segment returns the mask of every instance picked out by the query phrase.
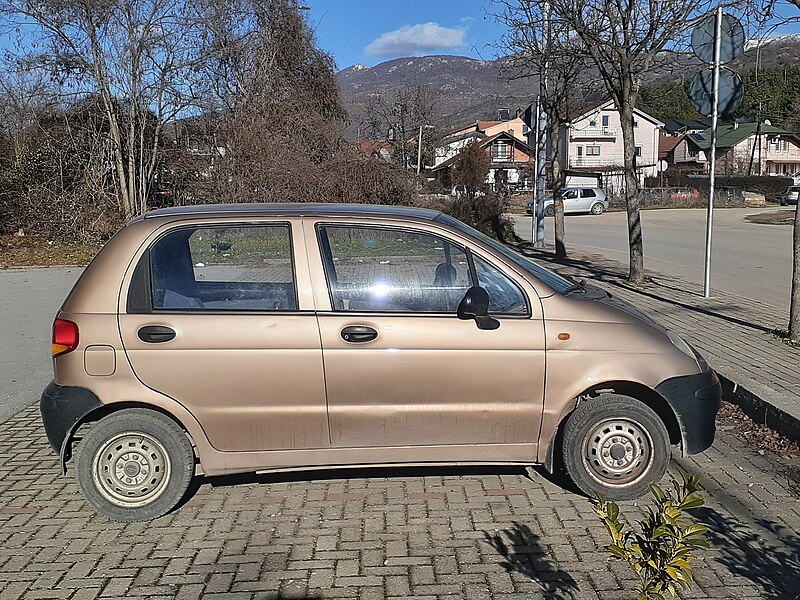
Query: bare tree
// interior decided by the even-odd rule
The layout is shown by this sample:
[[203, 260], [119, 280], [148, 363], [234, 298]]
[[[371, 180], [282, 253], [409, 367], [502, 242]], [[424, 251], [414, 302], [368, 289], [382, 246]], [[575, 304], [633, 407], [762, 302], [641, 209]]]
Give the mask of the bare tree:
[[26, 37], [19, 42], [17, 54], [19, 69], [49, 72], [61, 85], [61, 94], [68, 95], [95, 93], [100, 98], [109, 127], [113, 166], [122, 211], [126, 219], [145, 210], [159, 161], [159, 141], [163, 124], [189, 105], [192, 99], [191, 76], [198, 61], [197, 50], [201, 24], [196, 18], [191, 4], [178, 0], [111, 0], [104, 2], [89, 0], [1, 0], [0, 13], [7, 23], [19, 24]]
[[559, 142], [562, 126], [570, 121], [571, 112], [582, 106], [591, 90], [589, 75], [590, 61], [581, 44], [575, 42], [569, 29], [563, 21], [551, 19], [551, 10], [546, 0], [493, 0], [503, 11], [495, 17], [508, 28], [501, 41], [500, 48], [509, 56], [504, 62], [504, 68], [511, 79], [526, 77], [538, 80], [541, 110], [548, 115], [548, 125], [545, 134], [551, 145], [546, 165], [548, 181], [551, 185], [554, 197], [554, 232], [556, 257], [567, 257], [563, 203], [559, 192], [564, 185], [564, 175], [561, 171], [560, 166], [562, 148]]
[[335, 66], [332, 57], [317, 47], [313, 30], [292, 0], [206, 0], [201, 7], [206, 28], [204, 62], [198, 75], [203, 88], [202, 115], [176, 123], [183, 151], [168, 152], [168, 168], [187, 190], [185, 201], [200, 202], [210, 199], [223, 202], [322, 201], [409, 203], [413, 189], [411, 177], [404, 171], [366, 157], [339, 133], [347, 117], [334, 74]]
[[441, 136], [436, 131], [427, 131], [437, 116], [437, 94], [425, 85], [404, 83], [386, 92], [371, 94], [365, 107], [366, 122], [368, 134], [375, 139], [386, 139], [390, 137], [395, 149], [394, 162], [407, 170], [417, 163], [419, 127], [423, 127], [423, 157], [431, 157]]
[[[550, 8], [550, 18], [554, 26], [570, 31], [581, 48], [591, 58], [591, 63], [620, 116], [624, 150], [624, 193], [628, 215], [629, 250], [630, 260], [629, 280], [636, 283], [644, 281], [644, 267], [641, 223], [639, 213], [638, 183], [635, 151], [634, 128], [634, 113], [644, 76], [653, 68], [657, 60], [676, 48], [696, 21], [719, 4], [714, 0], [545, 0]], [[753, 5], [757, 0], [731, 0], [724, 4], [730, 11]], [[522, 6], [534, 3], [539, 0], [520, 0]], [[540, 21], [528, 23], [530, 27], [541, 27]]]

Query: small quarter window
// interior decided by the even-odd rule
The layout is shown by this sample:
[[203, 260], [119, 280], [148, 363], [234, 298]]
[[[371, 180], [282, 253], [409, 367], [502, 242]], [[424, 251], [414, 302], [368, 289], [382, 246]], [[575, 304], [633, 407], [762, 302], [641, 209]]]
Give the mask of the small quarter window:
[[521, 315], [527, 313], [527, 304], [523, 293], [516, 284], [509, 279], [506, 275], [481, 258], [473, 255], [478, 284], [487, 291], [490, 299], [489, 312], [493, 314], [510, 314]]

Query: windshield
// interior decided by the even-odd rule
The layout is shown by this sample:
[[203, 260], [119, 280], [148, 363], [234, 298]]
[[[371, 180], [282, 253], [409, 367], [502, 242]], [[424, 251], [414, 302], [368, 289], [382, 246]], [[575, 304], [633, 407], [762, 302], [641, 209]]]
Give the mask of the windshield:
[[562, 294], [573, 287], [573, 282], [542, 267], [505, 245], [456, 219], [441, 213], [435, 220], [451, 226], [481, 241], [504, 256], [558, 293]]

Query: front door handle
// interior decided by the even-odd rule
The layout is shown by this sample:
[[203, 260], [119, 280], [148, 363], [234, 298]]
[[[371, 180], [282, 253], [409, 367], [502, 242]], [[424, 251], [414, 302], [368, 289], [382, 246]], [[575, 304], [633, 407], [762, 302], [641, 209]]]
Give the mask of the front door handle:
[[341, 331], [341, 336], [344, 341], [352, 343], [362, 343], [371, 341], [377, 338], [378, 332], [372, 327], [360, 325], [345, 326]]
[[175, 330], [165, 326], [146, 326], [138, 329], [138, 338], [144, 342], [151, 343], [160, 343], [167, 342], [175, 338], [176, 334]]

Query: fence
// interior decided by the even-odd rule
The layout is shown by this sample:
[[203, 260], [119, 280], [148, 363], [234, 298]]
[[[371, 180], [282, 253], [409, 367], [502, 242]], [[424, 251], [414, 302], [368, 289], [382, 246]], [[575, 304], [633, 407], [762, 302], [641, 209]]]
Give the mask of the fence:
[[[661, 188], [645, 188], [639, 191], [640, 207], [647, 208], [665, 207], [674, 208], [693, 208], [706, 207], [708, 203], [708, 194], [692, 187], [665, 187]], [[727, 186], [715, 189], [715, 207], [727, 208], [732, 207], [745, 207], [745, 200], [743, 192], [737, 188]], [[625, 208], [624, 196], [618, 195], [609, 196], [610, 207], [621, 209]]]

